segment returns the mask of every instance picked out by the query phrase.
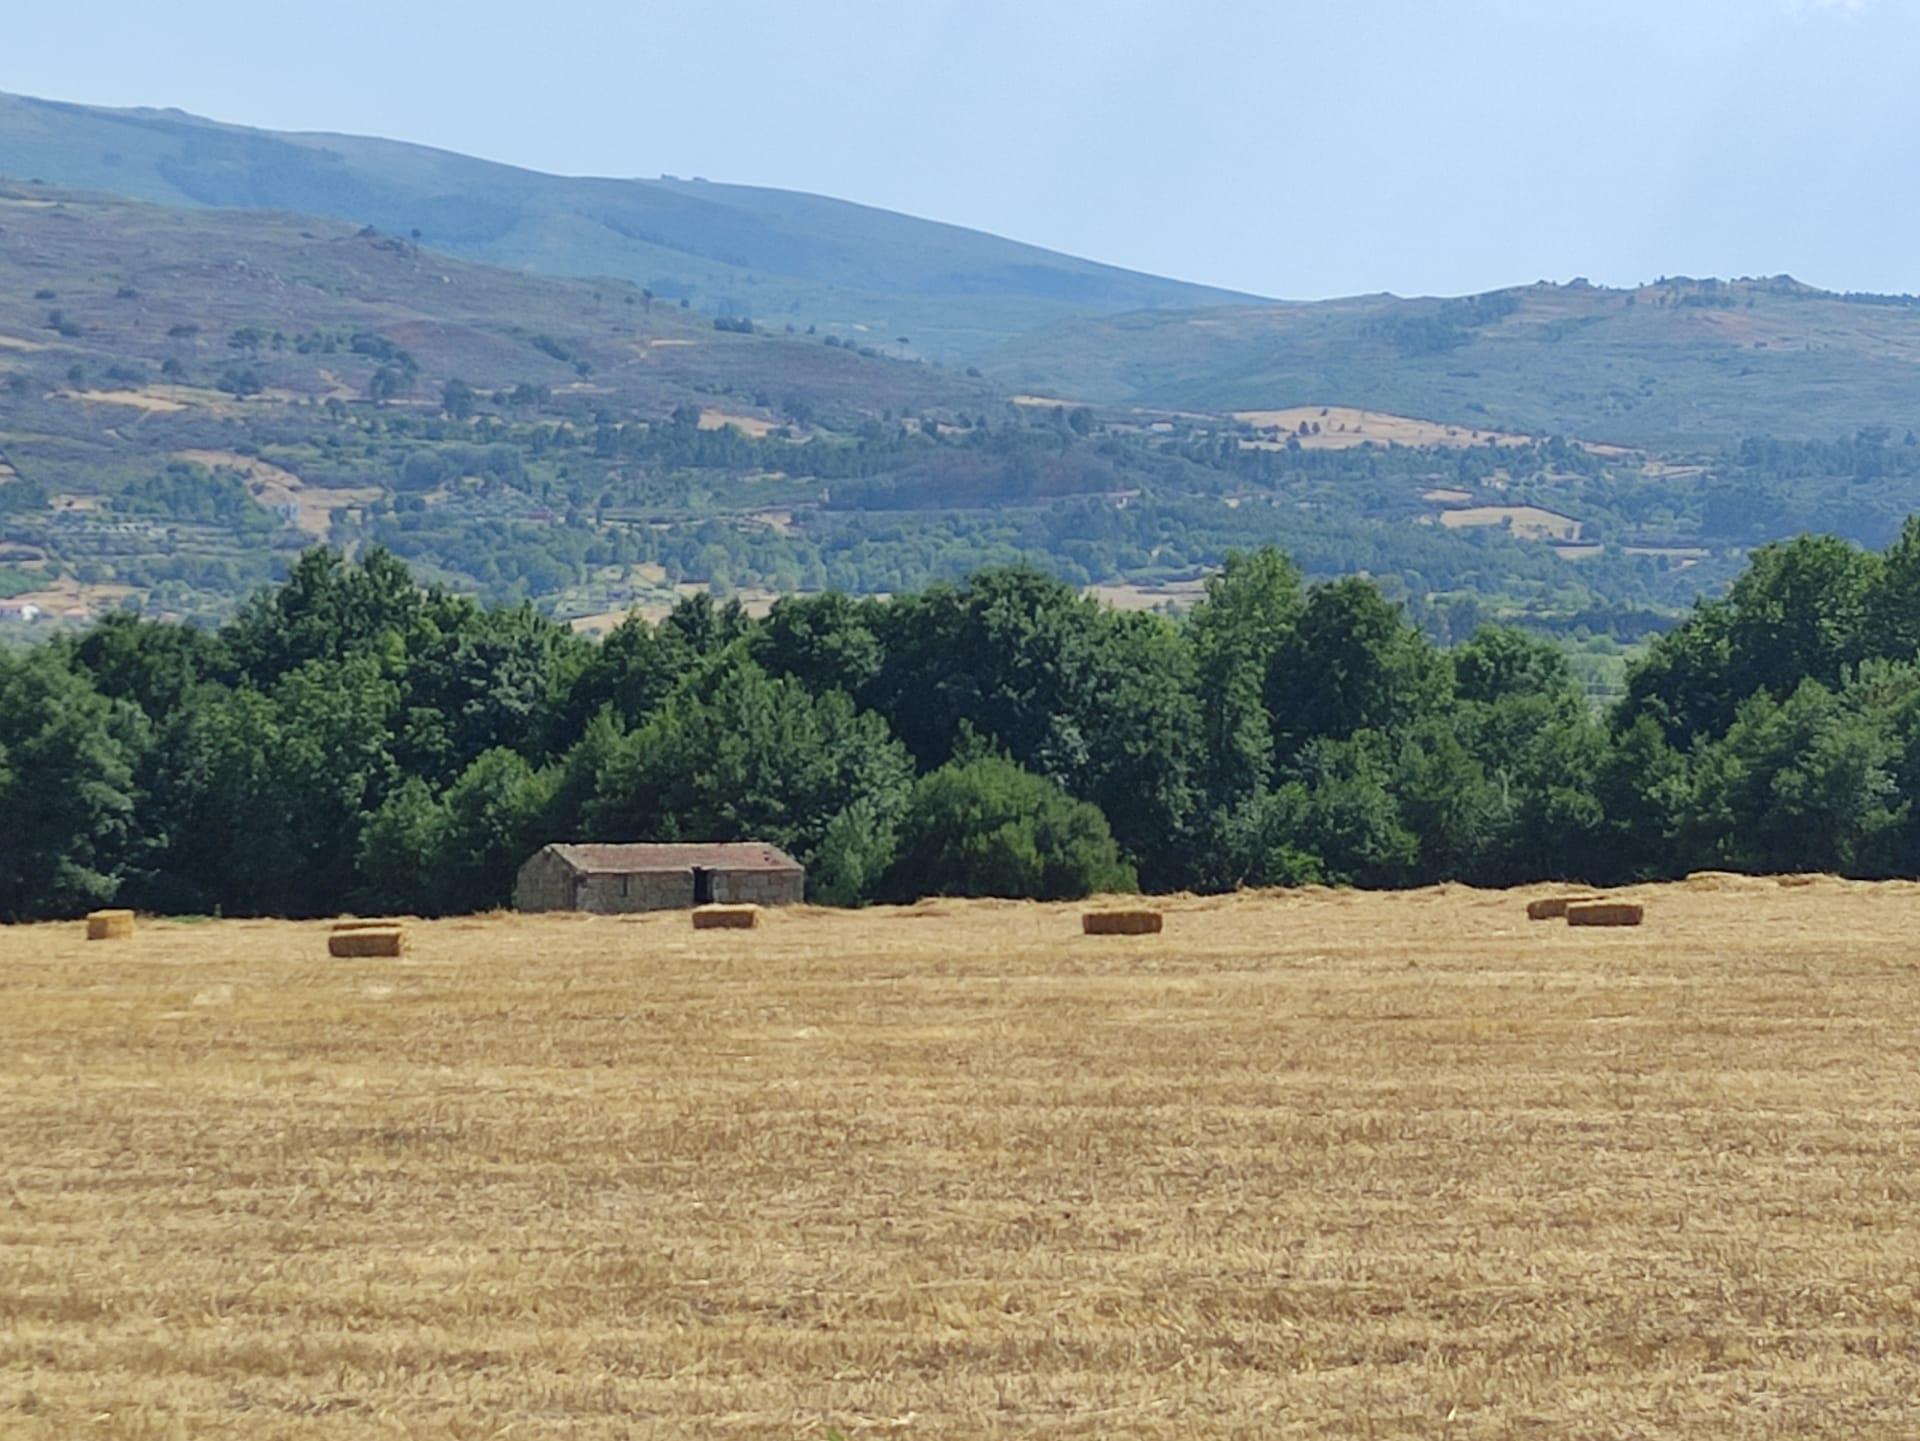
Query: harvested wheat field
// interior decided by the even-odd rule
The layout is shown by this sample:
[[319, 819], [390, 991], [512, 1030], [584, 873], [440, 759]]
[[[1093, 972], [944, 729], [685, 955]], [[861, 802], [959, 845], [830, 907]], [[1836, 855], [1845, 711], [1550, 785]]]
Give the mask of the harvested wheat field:
[[771, 910], [756, 931], [693, 931], [682, 912], [630, 919], [555, 916], [410, 923], [404, 958], [329, 960], [326, 924], [144, 921], [130, 942], [90, 946], [78, 924], [0, 930], [0, 1433], [10, 1437], [1242, 1436], [1480, 1438], [1911, 1437], [1920, 1433], [1920, 950], [1920, 885], [1796, 884], [1714, 875], [1635, 891], [1647, 923], [1624, 931], [1528, 922], [1529, 892], [1296, 893], [1166, 902], [1162, 935], [1082, 936], [1079, 906], [944, 902], [855, 914]]

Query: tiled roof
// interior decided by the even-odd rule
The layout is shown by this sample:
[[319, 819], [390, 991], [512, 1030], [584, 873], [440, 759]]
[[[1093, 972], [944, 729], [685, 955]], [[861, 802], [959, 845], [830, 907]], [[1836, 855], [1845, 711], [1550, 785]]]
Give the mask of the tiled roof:
[[731, 843], [651, 844], [558, 843], [551, 847], [577, 870], [590, 874], [629, 874], [653, 871], [679, 871], [697, 867], [715, 869], [796, 871], [801, 869], [796, 861], [774, 846], [760, 842]]

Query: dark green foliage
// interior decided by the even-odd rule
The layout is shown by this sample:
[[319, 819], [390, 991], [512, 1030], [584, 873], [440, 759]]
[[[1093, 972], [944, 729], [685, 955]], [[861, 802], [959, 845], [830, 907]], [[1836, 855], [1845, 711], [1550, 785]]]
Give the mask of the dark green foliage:
[[1122, 861], [1105, 818], [1095, 806], [1075, 800], [1060, 787], [1000, 756], [986, 756], [943, 766], [917, 781], [901, 825], [898, 856], [879, 889], [897, 900], [922, 895], [1031, 897], [1068, 900], [1104, 891], [1130, 891], [1137, 885], [1133, 870]]
[[1177, 872], [1181, 833], [1191, 816], [1198, 722], [1189, 650], [1164, 621], [1106, 611], [1059, 582], [1027, 569], [982, 572], [960, 588], [939, 587], [902, 599], [872, 613], [885, 660], [858, 697], [885, 717], [924, 771], [945, 762], [965, 732], [982, 735], [1016, 762], [1103, 806], [1123, 846], [1142, 863], [1153, 884], [1169, 880]]
[[770, 840], [807, 864], [812, 898], [842, 904], [931, 893], [1066, 896], [1134, 886], [1509, 884], [1549, 877], [1611, 883], [1711, 866], [1878, 875], [1920, 873], [1920, 635], [1911, 531], [1883, 557], [1819, 538], [1761, 550], [1730, 592], [1651, 647], [1610, 716], [1596, 713], [1561, 652], [1534, 636], [1487, 626], [1450, 651], [1438, 650], [1374, 584], [1356, 578], [1308, 588], [1277, 552], [1234, 555], [1187, 622], [1102, 609], [1044, 574], [1014, 566], [883, 602], [830, 594], [781, 602], [764, 622], [698, 593], [654, 625], [634, 616], [594, 647], [524, 605], [492, 609], [414, 582], [404, 565], [377, 549], [355, 564], [315, 551], [219, 632], [115, 616], [76, 638], [0, 658], [0, 915], [63, 915], [112, 898], [155, 909], [311, 916], [342, 908], [456, 912], [503, 905], [522, 859], [548, 839]]
[[1276, 668], [1304, 607], [1301, 577], [1291, 562], [1275, 550], [1228, 554], [1221, 570], [1207, 581], [1206, 600], [1195, 611], [1188, 626], [1196, 661], [1202, 749], [1207, 761], [1204, 790], [1211, 805], [1229, 809], [1258, 794], [1271, 778], [1274, 748], [1273, 721], [1267, 700], [1282, 684]]
[[258, 538], [279, 528], [280, 522], [255, 502], [240, 477], [229, 471], [209, 472], [198, 466], [174, 463], [160, 473], [135, 482], [114, 498], [115, 509], [131, 515], [158, 516], [168, 520], [228, 528], [244, 537]]
[[[772, 677], [750, 660], [727, 654], [705, 667], [637, 729], [615, 742], [601, 767], [586, 822], [595, 837], [612, 840], [769, 840], [808, 865], [825, 856], [832, 864], [812, 882], [843, 894], [849, 867], [865, 875], [904, 803], [912, 767], [880, 716], [858, 710], [843, 691], [813, 695], [797, 679]], [[857, 838], [851, 828], [860, 828], [873, 839]]]
[[134, 814], [133, 761], [144, 741], [144, 727], [133, 708], [104, 698], [55, 651], [46, 648], [22, 655], [0, 650], [0, 919], [19, 920], [68, 915], [111, 900], [117, 888]]

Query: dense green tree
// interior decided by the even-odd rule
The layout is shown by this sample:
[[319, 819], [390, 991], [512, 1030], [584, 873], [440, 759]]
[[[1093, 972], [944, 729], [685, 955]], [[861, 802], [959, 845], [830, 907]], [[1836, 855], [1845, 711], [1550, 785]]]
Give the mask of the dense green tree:
[[1180, 872], [1180, 837], [1190, 823], [1199, 716], [1193, 699], [1189, 650], [1167, 623], [1151, 617], [1125, 617], [1103, 610], [1062, 583], [1030, 570], [1017, 568], [978, 573], [964, 587], [940, 587], [891, 603], [872, 617], [886, 660], [861, 698], [883, 714], [925, 771], [946, 763], [964, 730], [983, 735], [1017, 764], [1057, 781], [1072, 794], [1109, 807], [1122, 848], [1162, 884]]
[[1731, 610], [1723, 600], [1701, 603], [1685, 623], [1655, 640], [1644, 657], [1629, 670], [1625, 696], [1610, 718], [1617, 734], [1645, 719], [1656, 726], [1669, 744], [1682, 748], [1701, 734], [1724, 726], [1738, 700], [1731, 674]]
[[221, 634], [243, 676], [258, 686], [267, 686], [297, 666], [312, 660], [340, 660], [351, 654], [375, 658], [387, 674], [400, 670], [429, 600], [403, 564], [387, 551], [375, 549], [350, 566], [335, 552], [315, 548], [300, 556], [286, 582], [253, 598]]
[[1328, 874], [1320, 855], [1308, 848], [1305, 819], [1309, 793], [1304, 785], [1293, 781], [1274, 790], [1262, 790], [1215, 816], [1213, 838], [1201, 858], [1200, 886], [1208, 890], [1227, 890], [1250, 886], [1295, 886], [1325, 883]]
[[449, 418], [456, 420], [466, 420], [472, 417], [476, 409], [477, 397], [473, 388], [464, 381], [456, 377], [446, 381], [442, 390], [442, 409]]
[[314, 915], [337, 909], [355, 889], [355, 860], [363, 818], [377, 810], [400, 777], [387, 746], [399, 691], [370, 657], [308, 662], [282, 676], [268, 692], [250, 688], [204, 690], [167, 720], [155, 748], [162, 761], [147, 779], [149, 800], [143, 818], [145, 894], [169, 909], [219, 910], [229, 914]]
[[1450, 681], [1444, 660], [1372, 582], [1352, 577], [1314, 588], [1270, 675], [1267, 699], [1280, 756], [1291, 755], [1316, 738], [1344, 740], [1364, 730], [1391, 732], [1446, 706]]
[[106, 614], [70, 647], [75, 664], [87, 673], [96, 689], [108, 698], [130, 700], [149, 717], [158, 720], [182, 706], [195, 689], [207, 681], [231, 677], [232, 660], [221, 638], [197, 627], [145, 620], [123, 612]]
[[144, 742], [144, 723], [134, 707], [105, 699], [51, 648], [20, 654], [0, 650], [0, 831], [0, 919], [34, 919], [70, 915], [111, 899], [119, 886], [134, 812], [133, 764]]
[[1451, 718], [1433, 717], [1413, 722], [1396, 741], [1388, 787], [1394, 799], [1398, 825], [1413, 838], [1415, 848], [1405, 880], [1424, 883], [1449, 878], [1478, 878], [1486, 873], [1496, 842], [1496, 829], [1503, 816], [1503, 796], [1480, 761], [1459, 736], [1460, 726]]
[[1392, 787], [1394, 755], [1392, 739], [1380, 731], [1362, 730], [1344, 738], [1318, 737], [1309, 740], [1289, 768], [1293, 778], [1281, 789], [1294, 813], [1293, 845], [1303, 853], [1317, 858], [1328, 882], [1374, 888], [1409, 884], [1417, 873], [1420, 840], [1405, 827]]
[[60, 914], [111, 898], [158, 909], [308, 915], [344, 907], [449, 912], [501, 904], [520, 860], [545, 839], [769, 839], [803, 859], [814, 898], [844, 904], [931, 888], [1054, 895], [1141, 881], [1153, 888], [1325, 882], [1383, 887], [1452, 878], [1496, 885], [1548, 877], [1608, 882], [1718, 867], [1920, 873], [1920, 526], [1878, 557], [1818, 538], [1764, 549], [1727, 593], [1651, 644], [1610, 716], [1595, 714], [1558, 649], [1536, 637], [1492, 627], [1441, 653], [1372, 582], [1349, 578], [1302, 592], [1298, 571], [1273, 551], [1233, 557], [1187, 622], [1100, 608], [1061, 582], [1016, 566], [882, 602], [829, 595], [783, 600], [763, 622], [701, 594], [652, 624], [635, 615], [595, 647], [525, 605], [489, 608], [415, 582], [399, 559], [375, 548], [359, 564], [312, 552], [218, 633], [115, 615], [75, 638], [0, 658], [0, 915]]
[[1273, 721], [1265, 699], [1281, 683], [1273, 671], [1305, 606], [1300, 576], [1290, 560], [1273, 549], [1229, 553], [1221, 570], [1207, 580], [1205, 600], [1193, 611], [1188, 630], [1194, 652], [1201, 723], [1199, 740], [1207, 761], [1202, 783], [1206, 799], [1215, 808], [1230, 809], [1258, 794], [1270, 781], [1273, 761]]
[[770, 675], [795, 677], [815, 693], [838, 689], [856, 697], [866, 694], [881, 670], [885, 654], [869, 620], [875, 602], [860, 602], [836, 591], [814, 596], [789, 596], [775, 602], [765, 622], [753, 633], [752, 654]]
[[1868, 603], [1880, 580], [1881, 558], [1832, 536], [1806, 536], [1757, 549], [1727, 595], [1731, 618], [1728, 635], [1733, 694], [1742, 698], [1763, 690], [1783, 700], [1808, 678], [1830, 688], [1841, 684], [1845, 671], [1865, 657]]
[[1882, 554], [1880, 566], [1865, 599], [1864, 638], [1861, 648], [1866, 655], [1888, 659], [1911, 660], [1920, 655], [1920, 517], [1908, 517], [1896, 541]]
[[429, 897], [434, 910], [459, 914], [503, 906], [509, 903], [516, 869], [550, 837], [545, 833], [560, 775], [558, 768], [536, 771], [512, 749], [496, 748], [482, 753], [447, 790], [442, 802], [444, 817], [435, 850]]
[[765, 839], [783, 847], [806, 865], [818, 857], [837, 815], [857, 806], [873, 826], [890, 827], [904, 804], [911, 776], [911, 761], [878, 715], [859, 711], [842, 691], [815, 697], [793, 678], [772, 678], [750, 660], [719, 658], [681, 689], [642, 726], [617, 741], [600, 771], [597, 793], [585, 819], [600, 838], [632, 840]]
[[918, 780], [900, 826], [897, 857], [879, 889], [896, 900], [926, 895], [1033, 897], [1043, 899], [1077, 898], [1102, 891], [1132, 891], [1137, 884], [1133, 871], [1122, 859], [1104, 816], [1092, 805], [1074, 799], [1053, 782], [1029, 772], [1004, 757], [987, 755], [945, 765]]
[[541, 616], [528, 605], [484, 610], [466, 599], [434, 594], [415, 632], [404, 672], [407, 746], [401, 759], [409, 768], [439, 783], [446, 782], [486, 750], [503, 747], [534, 755], [544, 744], [555, 697], [554, 678], [572, 657], [589, 650], [562, 626]]
[[1841, 684], [1846, 670], [1870, 654], [1869, 611], [1877, 611], [1885, 635], [1897, 634], [1897, 608], [1888, 605], [1880, 558], [1830, 536], [1806, 536], [1759, 548], [1723, 600], [1702, 604], [1683, 626], [1661, 639], [1629, 678], [1628, 694], [1616, 722], [1629, 725], [1641, 715], [1651, 715], [1675, 744], [1728, 729], [1740, 704], [1759, 691], [1782, 700], [1807, 678], [1832, 688]]
[[1692, 776], [1688, 758], [1669, 741], [1666, 731], [1652, 714], [1643, 714], [1614, 736], [1602, 751], [1594, 780], [1594, 798], [1602, 819], [1593, 861], [1585, 878], [1601, 884], [1646, 879], [1683, 872], [1687, 867], [1679, 826], [1691, 794]]
[[356, 846], [356, 867], [361, 879], [349, 899], [356, 908], [374, 915], [433, 910], [437, 876], [448, 825], [447, 811], [424, 780], [410, 775], [394, 788], [363, 825]]
[[1469, 641], [1452, 652], [1455, 698], [1468, 703], [1493, 704], [1509, 698], [1533, 695], [1562, 695], [1572, 693], [1571, 671], [1564, 652], [1546, 640], [1513, 628], [1488, 626], [1477, 630]]
[[1691, 858], [1700, 863], [1758, 871], [1811, 870], [1855, 872], [1880, 870], [1885, 846], [1906, 816], [1894, 779], [1900, 748], [1884, 716], [1861, 712], [1818, 681], [1808, 678], [1782, 702], [1762, 689], [1743, 702], [1725, 736], [1704, 744], [1693, 768], [1694, 784], [1680, 823]]

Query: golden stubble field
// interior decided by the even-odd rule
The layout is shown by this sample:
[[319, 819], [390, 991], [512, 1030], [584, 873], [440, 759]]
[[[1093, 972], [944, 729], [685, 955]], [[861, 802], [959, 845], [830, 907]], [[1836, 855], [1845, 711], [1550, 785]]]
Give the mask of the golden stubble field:
[[1174, 901], [1160, 937], [1081, 938], [1074, 906], [943, 902], [856, 914], [793, 910], [750, 932], [692, 932], [683, 914], [629, 920], [493, 917], [415, 925], [405, 960], [327, 960], [321, 924], [147, 922], [132, 943], [84, 943], [74, 925], [0, 928], [0, 1436], [13, 1437], [1257, 1436], [1442, 1438], [1901, 1437], [1920, 1435], [1920, 1036], [1920, 887], [1707, 879], [1644, 891], [1650, 922], [1639, 931], [1583, 931], [1522, 918], [1527, 892], [1299, 893]]

